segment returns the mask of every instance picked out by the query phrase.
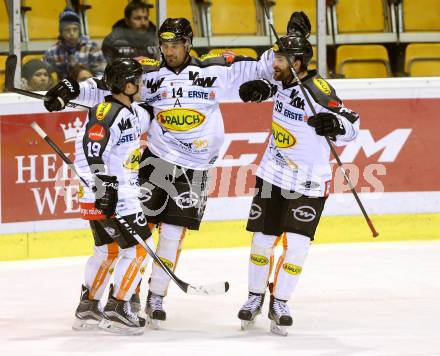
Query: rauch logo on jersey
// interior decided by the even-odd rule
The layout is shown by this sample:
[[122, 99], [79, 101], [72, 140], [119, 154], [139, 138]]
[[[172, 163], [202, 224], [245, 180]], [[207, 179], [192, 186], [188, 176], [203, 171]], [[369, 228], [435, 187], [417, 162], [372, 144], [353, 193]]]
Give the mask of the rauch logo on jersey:
[[287, 148], [291, 147], [296, 144], [296, 138], [282, 126], [273, 121], [272, 124], [272, 130], [275, 143], [278, 148]]
[[318, 89], [324, 93], [324, 94], [329, 95], [331, 94], [331, 89], [329, 85], [324, 79], [320, 78], [315, 78], [314, 77], [313, 82]]
[[197, 127], [201, 125], [205, 120], [205, 115], [195, 110], [189, 109], [185, 109], [177, 108], [168, 110], [160, 111], [157, 115], [158, 122], [164, 127], [170, 130], [175, 131], [187, 131]]

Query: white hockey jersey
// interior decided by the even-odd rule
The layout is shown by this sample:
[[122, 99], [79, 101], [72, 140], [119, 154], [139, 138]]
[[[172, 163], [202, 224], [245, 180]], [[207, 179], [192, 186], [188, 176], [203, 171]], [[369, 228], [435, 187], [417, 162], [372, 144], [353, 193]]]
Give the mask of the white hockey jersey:
[[[330, 148], [324, 137], [317, 135], [314, 128], [307, 124], [307, 118], [313, 116], [312, 111], [303, 95], [301, 90], [297, 83], [284, 87], [282, 83], [272, 80], [270, 82], [278, 87], [274, 97], [272, 128], [272, 135], [256, 173], [257, 176], [276, 186], [310, 196], [322, 197], [328, 194], [329, 186], [332, 176], [331, 168], [329, 163], [330, 155]], [[338, 146], [343, 145], [356, 138], [359, 130], [359, 118], [358, 114], [343, 106], [342, 102], [336, 95], [334, 88], [314, 71], [310, 71], [302, 81], [316, 113], [327, 112], [333, 112], [342, 122], [346, 131], [345, 135], [338, 135], [334, 143]]]
[[148, 130], [150, 123], [149, 113], [134, 102], [129, 109], [111, 96], [101, 103], [92, 108], [82, 131], [78, 136], [75, 143], [75, 167], [80, 175], [87, 181], [89, 187], [82, 187], [80, 192], [81, 214], [84, 218], [92, 220], [103, 216], [93, 216], [100, 213], [94, 207], [95, 195], [92, 189], [94, 185], [94, 173], [99, 172], [107, 175], [116, 176], [119, 183], [117, 211], [124, 216], [142, 211], [139, 202], [140, 189], [138, 179], [139, 164], [142, 153], [140, 149], [140, 136]]
[[[245, 57], [236, 57], [230, 64], [225, 57], [220, 56], [200, 60], [193, 57], [186, 66], [177, 73], [158, 61], [146, 58], [138, 59], [144, 68], [143, 81], [141, 88], [141, 98], [153, 118], [148, 134], [147, 144], [150, 151], [157, 156], [171, 163], [192, 169], [203, 170], [209, 169], [216, 160], [224, 138], [224, 129], [223, 120], [219, 106], [219, 101], [239, 100], [238, 91], [241, 84], [250, 80], [271, 78], [273, 71], [271, 64], [266, 57], [259, 61]], [[106, 94], [99, 86], [99, 82], [93, 79], [89, 80], [80, 84], [80, 95], [77, 99], [84, 104], [89, 105], [94, 104]]]

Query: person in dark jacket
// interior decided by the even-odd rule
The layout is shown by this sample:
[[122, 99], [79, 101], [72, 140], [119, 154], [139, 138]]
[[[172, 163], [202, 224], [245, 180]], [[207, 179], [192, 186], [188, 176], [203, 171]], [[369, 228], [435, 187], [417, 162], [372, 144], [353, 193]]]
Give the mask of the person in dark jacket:
[[113, 25], [112, 31], [104, 40], [102, 44], [102, 51], [108, 63], [111, 63], [114, 59], [122, 57], [130, 58], [142, 56], [159, 59], [160, 55], [157, 44], [156, 33], [156, 27], [149, 19], [148, 10], [153, 6], [137, 0], [131, 2], [125, 7], [124, 14], [125, 18], [120, 20]]

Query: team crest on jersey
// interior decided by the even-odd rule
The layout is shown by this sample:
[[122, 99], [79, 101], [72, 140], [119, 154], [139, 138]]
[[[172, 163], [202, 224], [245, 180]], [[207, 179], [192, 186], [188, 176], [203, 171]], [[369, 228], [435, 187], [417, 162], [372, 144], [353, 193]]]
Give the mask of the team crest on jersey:
[[331, 94], [331, 88], [330, 86], [324, 79], [320, 78], [314, 78], [313, 81], [314, 85], [321, 91], [328, 96]]
[[126, 168], [130, 170], [138, 170], [142, 154], [140, 149], [136, 149], [132, 152], [131, 152], [127, 160], [125, 161], [124, 166]]
[[295, 136], [288, 131], [283, 127], [274, 121], [272, 123], [272, 129], [274, 141], [276, 146], [283, 149], [291, 147], [295, 145], [297, 141], [295, 137]]
[[157, 119], [160, 125], [165, 128], [172, 131], [188, 131], [202, 125], [205, 120], [205, 115], [195, 110], [179, 108], [164, 110], [159, 112], [157, 115]]
[[108, 113], [111, 108], [111, 103], [107, 102], [103, 102], [98, 105], [96, 112], [96, 118], [100, 121], [104, 120], [104, 119]]

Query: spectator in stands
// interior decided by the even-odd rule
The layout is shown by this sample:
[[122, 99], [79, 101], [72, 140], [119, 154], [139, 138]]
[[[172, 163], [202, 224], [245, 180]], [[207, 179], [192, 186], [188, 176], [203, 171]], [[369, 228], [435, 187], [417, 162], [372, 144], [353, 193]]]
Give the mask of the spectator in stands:
[[47, 91], [50, 87], [52, 83], [49, 71], [49, 67], [46, 63], [41, 60], [37, 59], [32, 59], [22, 66], [22, 73], [23, 89], [31, 91]]
[[147, 4], [139, 0], [133, 0], [124, 8], [124, 14], [125, 18], [120, 20], [113, 25], [112, 31], [104, 40], [102, 46], [102, 50], [108, 63], [111, 63], [114, 59], [122, 57], [130, 58], [134, 57], [143, 56], [159, 59], [160, 55], [157, 44], [156, 27], [149, 19], [148, 11], [152, 5]]
[[91, 41], [87, 36], [81, 36], [80, 16], [67, 6], [63, 11], [60, 15], [59, 22], [59, 39], [57, 43], [46, 51], [44, 55], [44, 60], [48, 62], [59, 75], [62, 78], [66, 77], [73, 66], [77, 64], [83, 64], [88, 66], [98, 74], [102, 74], [104, 70], [106, 63], [101, 51], [95, 42]]
[[69, 74], [70, 77], [78, 82], [81, 82], [96, 76], [94, 72], [89, 68], [87, 66], [80, 64], [76, 64], [71, 70]]

